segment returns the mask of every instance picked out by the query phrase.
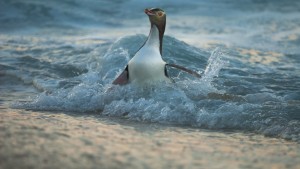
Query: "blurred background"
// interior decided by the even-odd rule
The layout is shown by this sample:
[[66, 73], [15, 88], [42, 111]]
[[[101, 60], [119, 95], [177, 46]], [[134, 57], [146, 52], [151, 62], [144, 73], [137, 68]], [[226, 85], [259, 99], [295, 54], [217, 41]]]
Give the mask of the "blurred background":
[[164, 1], [156, 0], [110, 0], [54, 0], [50, 1], [26, 0], [0, 0], [0, 31], [3, 33], [36, 33], [42, 35], [50, 36], [54, 33], [69, 34], [80, 34], [93, 37], [110, 39], [130, 34], [130, 35], [138, 33], [147, 34], [149, 30], [149, 22], [143, 10], [150, 7], [159, 7], [165, 10], [167, 14], [167, 27], [166, 34], [180, 39], [198, 46], [205, 47], [208, 45], [217, 43], [225, 45], [233, 45], [241, 47], [245, 47], [258, 48], [273, 51], [282, 51], [288, 53], [299, 53], [299, 15], [300, 2], [296, 0], [288, 0], [284, 1], [276, 0], [243, 0], [242, 2], [237, 0], [222, 0], [200, 1], [187, 0], [183, 1], [179, 0], [168, 0]]

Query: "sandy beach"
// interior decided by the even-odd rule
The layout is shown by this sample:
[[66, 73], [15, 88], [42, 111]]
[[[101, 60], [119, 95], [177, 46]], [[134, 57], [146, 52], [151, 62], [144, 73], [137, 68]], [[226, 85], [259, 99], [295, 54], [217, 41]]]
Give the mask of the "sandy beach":
[[0, 113], [0, 169], [51, 168], [150, 168], [221, 168], [257, 168], [280, 169], [288, 168], [295, 169], [300, 168], [300, 145], [296, 143], [274, 138], [269, 138], [251, 133], [227, 132], [222, 132], [172, 126], [149, 123], [140, 123], [129, 121], [125, 119], [117, 119], [85, 114], [36, 112], [22, 111], [7, 109]]

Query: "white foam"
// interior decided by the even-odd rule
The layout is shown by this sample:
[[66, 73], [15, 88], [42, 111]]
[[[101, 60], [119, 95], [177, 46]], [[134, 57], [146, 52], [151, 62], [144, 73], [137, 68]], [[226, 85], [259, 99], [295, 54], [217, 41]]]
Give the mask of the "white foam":
[[[132, 85], [120, 86], [111, 85], [111, 83], [125, 67], [132, 54], [139, 46], [132, 48], [125, 46], [132, 41], [137, 41], [141, 36], [133, 36], [120, 39], [109, 48], [103, 55], [103, 49], [97, 49], [90, 53], [93, 59], [86, 59], [93, 65], [88, 68], [88, 72], [73, 78], [63, 80], [71, 82], [75, 79], [79, 83], [71, 86], [44, 92], [27, 102], [16, 103], [12, 106], [16, 108], [47, 111], [62, 111], [81, 112], [85, 113], [94, 112], [107, 116], [125, 117], [134, 120], [176, 124], [214, 129], [231, 129], [254, 130], [267, 134], [277, 133], [288, 137], [293, 133], [299, 133], [299, 131], [290, 129], [300, 124], [286, 124], [281, 121], [282, 117], [278, 111], [281, 109], [267, 109], [274, 103], [281, 103], [284, 107], [283, 99], [270, 92], [248, 94], [241, 96], [226, 94], [226, 87], [216, 83], [216, 79], [220, 80], [224, 83], [224, 78], [217, 78], [222, 70], [227, 64], [220, 49], [213, 50], [210, 56], [206, 56], [200, 51], [184, 43], [172, 38], [166, 38], [166, 47], [164, 58], [167, 60], [178, 61], [174, 63], [187, 63], [191, 68], [200, 67], [198, 61], [207, 60], [207, 65], [202, 78], [198, 79], [185, 74], [180, 75], [179, 78], [175, 78], [176, 83], [162, 83], [145, 87], [140, 87]], [[169, 50], [171, 47], [177, 48], [181, 52]], [[275, 127], [280, 123], [283, 127]]]

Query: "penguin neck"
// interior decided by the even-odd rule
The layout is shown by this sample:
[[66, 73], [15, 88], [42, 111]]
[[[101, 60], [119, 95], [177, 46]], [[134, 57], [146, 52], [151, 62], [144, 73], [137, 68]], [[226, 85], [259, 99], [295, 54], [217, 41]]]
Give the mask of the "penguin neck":
[[159, 49], [161, 55], [162, 53], [162, 44], [164, 32], [164, 29], [159, 29], [156, 25], [152, 24], [151, 27], [149, 35], [145, 45], [153, 46], [158, 49]]

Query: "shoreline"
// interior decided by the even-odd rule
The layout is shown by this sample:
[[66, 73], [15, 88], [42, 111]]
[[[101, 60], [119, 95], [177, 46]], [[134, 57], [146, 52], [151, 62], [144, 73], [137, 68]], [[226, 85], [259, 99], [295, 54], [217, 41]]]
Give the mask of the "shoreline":
[[87, 114], [72, 115], [63, 113], [34, 112], [28, 111], [8, 109], [3, 109], [0, 115], [0, 168], [270, 168], [274, 169], [291, 168], [300, 168], [300, 146], [298, 143], [276, 138], [270, 138], [250, 133], [227, 132], [213, 131], [191, 128], [185, 128], [156, 124], [146, 124], [139, 122], [131, 122], [99, 117]]

